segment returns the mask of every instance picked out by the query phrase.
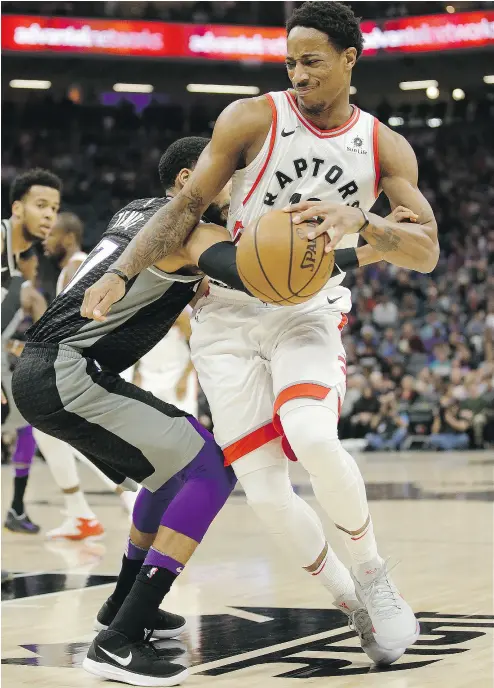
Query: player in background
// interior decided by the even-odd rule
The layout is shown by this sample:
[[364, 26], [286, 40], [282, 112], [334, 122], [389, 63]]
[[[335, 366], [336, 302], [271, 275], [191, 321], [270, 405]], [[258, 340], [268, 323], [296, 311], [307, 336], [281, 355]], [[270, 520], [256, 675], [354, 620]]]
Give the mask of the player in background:
[[[339, 331], [351, 306], [350, 291], [341, 285], [345, 273], [330, 279], [325, 289], [307, 303], [286, 309], [266, 305], [213, 283], [209, 295], [199, 305], [191, 342], [194, 363], [211, 408], [216, 436], [245, 491], [248, 501], [267, 528], [285, 545], [309, 574], [319, 575], [327, 587], [340, 588], [339, 606], [356, 609], [362, 603], [367, 607], [375, 640], [383, 650], [398, 655], [418, 638], [419, 628], [412, 610], [399, 594], [377, 549], [362, 476], [357, 465], [338, 440], [338, 413], [345, 391], [345, 359]], [[351, 72], [364, 47], [361, 28], [351, 9], [339, 2], [306, 2], [287, 21], [288, 41], [286, 66], [293, 89], [233, 103], [218, 117], [210, 146], [201, 157], [188, 184], [167, 206], [160, 209], [117, 259], [111, 269], [86, 295], [86, 312], [100, 319], [123, 294], [126, 280], [181, 246], [218, 190], [234, 175], [228, 228], [234, 240], [242, 229], [270, 209], [281, 209], [304, 200], [321, 199], [324, 214], [331, 218], [331, 245], [343, 250], [356, 246], [359, 233], [368, 244], [370, 262], [384, 260], [401, 267], [427, 273], [433, 270], [439, 257], [437, 227], [431, 207], [418, 188], [417, 161], [407, 140], [349, 102]], [[351, 557], [352, 573], [345, 568], [326, 542], [317, 514], [293, 492], [281, 449], [284, 437], [309, 474], [317, 498], [336, 526]], [[368, 212], [382, 190], [394, 208], [402, 204], [417, 214], [417, 222], [398, 222]]]
[[186, 411], [195, 417], [198, 417], [198, 390], [197, 377], [191, 359], [189, 342], [191, 334], [190, 320], [192, 309], [188, 306], [179, 317], [169, 333], [149, 352], [144, 356], [136, 366], [136, 383], [144, 389], [151, 392], [157, 397]]
[[20, 269], [21, 261], [28, 277], [35, 278], [36, 260], [32, 254], [27, 253], [34, 243], [45, 238], [55, 223], [60, 204], [61, 180], [48, 170], [37, 168], [20, 174], [13, 180], [10, 190], [11, 217], [1, 221], [2, 321], [2, 347], [1, 356], [2, 392], [2, 432], [16, 431], [18, 435], [13, 459], [14, 471], [14, 484], [13, 499], [4, 525], [10, 531], [36, 534], [40, 527], [32, 523], [25, 511], [24, 496], [27, 485], [30, 467], [35, 449], [31, 428], [19, 412], [12, 397], [11, 385], [12, 373], [9, 360], [9, 353], [19, 355], [23, 346], [11, 341], [19, 323], [27, 314], [34, 322], [41, 316], [46, 308], [46, 303], [31, 283], [26, 284], [26, 280]]

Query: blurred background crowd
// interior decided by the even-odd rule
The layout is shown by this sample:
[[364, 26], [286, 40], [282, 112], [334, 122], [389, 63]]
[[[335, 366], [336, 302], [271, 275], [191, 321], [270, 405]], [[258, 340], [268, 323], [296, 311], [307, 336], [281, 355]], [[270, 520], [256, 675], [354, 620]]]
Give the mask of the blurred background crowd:
[[[373, 62], [372, 70], [383, 83], [376, 99], [376, 89], [359, 81], [352, 101], [401, 131], [412, 144], [418, 156], [421, 188], [435, 210], [440, 232], [441, 256], [438, 266], [430, 276], [409, 272], [383, 263], [357, 271], [346, 278], [355, 303], [343, 336], [348, 358], [348, 388], [341, 419], [341, 438], [359, 440], [366, 451], [416, 448], [444, 450], [486, 447], [494, 443], [494, 135], [492, 126], [494, 108], [493, 80], [483, 80], [488, 53], [471, 53], [463, 58], [463, 83], [455, 83], [455, 57], [430, 60], [402, 56], [391, 62]], [[149, 74], [162, 81], [152, 94], [121, 94], [111, 99], [106, 86], [99, 87], [90, 67], [74, 66], [78, 83], [56, 82], [59, 66], [43, 57], [55, 84], [49, 91], [20, 92], [3, 88], [2, 217], [9, 217], [6, 189], [17, 172], [35, 166], [49, 167], [64, 179], [63, 206], [80, 216], [85, 225], [84, 249], [94, 247], [112, 215], [132, 199], [160, 195], [157, 167], [161, 153], [176, 138], [186, 135], [210, 135], [217, 115], [235, 96], [184, 96], [188, 67], [184, 67], [182, 91], [166, 86], [167, 78], [180, 79], [176, 72], [172, 77], [161, 64], [159, 77], [149, 62]], [[4, 2], [2, 12], [175, 21], [282, 25], [287, 3], [227, 2]], [[486, 9], [494, 3], [463, 3], [357, 2], [350, 3], [363, 18], [406, 16], [410, 14]], [[287, 86], [282, 64], [268, 67], [237, 65], [239, 79], [261, 82], [261, 91], [279, 90]], [[400, 78], [429, 78], [431, 69], [444, 76], [449, 85], [436, 94], [398, 92], [394, 82]], [[205, 82], [237, 83], [233, 66], [212, 64], [196, 67]], [[53, 298], [58, 268], [40, 254], [39, 285], [49, 299]], [[209, 424], [207, 404], [201, 396], [200, 411], [203, 422]], [[16, 75], [15, 57], [8, 63], [8, 77]], [[115, 62], [106, 62], [116, 81], [119, 77]], [[379, 200], [375, 211], [385, 214], [389, 209]], [[364, 57], [361, 73], [371, 69]]]

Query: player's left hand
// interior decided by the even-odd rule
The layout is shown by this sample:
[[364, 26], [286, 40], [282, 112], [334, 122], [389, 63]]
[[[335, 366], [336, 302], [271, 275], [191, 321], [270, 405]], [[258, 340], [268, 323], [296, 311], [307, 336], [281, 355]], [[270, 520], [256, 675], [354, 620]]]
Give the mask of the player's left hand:
[[326, 233], [330, 237], [325, 249], [326, 254], [334, 250], [343, 236], [349, 234], [357, 233], [365, 222], [363, 214], [358, 208], [324, 201], [305, 201], [284, 208], [284, 212], [290, 212], [294, 214], [293, 220], [294, 224], [300, 224], [315, 218], [322, 218], [323, 220], [319, 225], [308, 227], [306, 238], [311, 240]]
[[83, 302], [81, 306], [80, 313], [82, 317], [95, 320], [100, 322], [104, 322], [111, 307], [126, 295], [125, 281], [115, 274], [106, 272], [101, 278], [85, 291]]

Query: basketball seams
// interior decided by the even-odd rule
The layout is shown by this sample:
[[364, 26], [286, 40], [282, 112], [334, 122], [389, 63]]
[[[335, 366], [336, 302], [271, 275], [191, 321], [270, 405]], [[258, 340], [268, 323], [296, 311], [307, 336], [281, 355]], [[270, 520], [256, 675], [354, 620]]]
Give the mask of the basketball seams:
[[264, 277], [266, 281], [269, 285], [275, 294], [276, 294], [280, 297], [281, 301], [290, 301], [290, 299], [282, 295], [273, 285], [266, 273], [262, 263], [261, 258], [258, 247], [257, 236], [260, 223], [263, 216], [261, 216], [257, 222], [254, 229], [254, 245], [259, 266]]

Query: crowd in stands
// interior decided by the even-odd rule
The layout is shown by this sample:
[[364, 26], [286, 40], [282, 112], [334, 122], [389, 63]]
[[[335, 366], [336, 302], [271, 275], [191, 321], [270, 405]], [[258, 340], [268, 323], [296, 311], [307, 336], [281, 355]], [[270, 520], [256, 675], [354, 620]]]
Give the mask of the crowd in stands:
[[[28, 0], [24, 2], [2, 2], [2, 13], [12, 13], [104, 18], [121, 18], [139, 20], [152, 20], [194, 23], [219, 23], [282, 26], [285, 22], [286, 12], [290, 12], [292, 8], [299, 6], [302, 2], [253, 2], [217, 1], [179, 2], [175, 0], [166, 2], [156, 1], [137, 1], [65, 2], [32, 2]], [[357, 15], [365, 19], [374, 19], [445, 13], [447, 7], [460, 11], [470, 11], [478, 9], [492, 9], [494, 2], [403, 2], [399, 0], [393, 0], [389, 2], [348, 2]]]
[[[494, 442], [494, 160], [493, 133], [487, 118], [477, 117], [475, 123], [454, 123], [434, 129], [424, 127], [404, 131], [418, 155], [421, 187], [435, 211], [440, 233], [441, 259], [433, 274], [418, 274], [380, 263], [346, 277], [352, 292], [354, 306], [343, 334], [348, 360], [348, 389], [341, 416], [341, 437], [363, 439], [368, 450], [420, 447], [442, 450], [483, 447]], [[76, 106], [69, 101], [56, 105], [52, 102], [36, 110], [5, 104], [2, 180], [3, 199], [10, 180], [22, 169], [39, 165], [54, 169], [64, 180], [64, 207], [80, 215], [86, 224], [85, 248], [95, 245], [112, 214], [133, 198], [160, 195], [156, 165], [165, 147], [183, 133], [180, 109], [168, 106], [167, 117], [157, 104], [138, 115], [128, 103], [114, 109], [89, 106]], [[191, 133], [210, 135], [210, 122], [203, 113], [203, 121], [199, 116]], [[376, 212], [387, 214], [385, 204], [380, 201]]]

